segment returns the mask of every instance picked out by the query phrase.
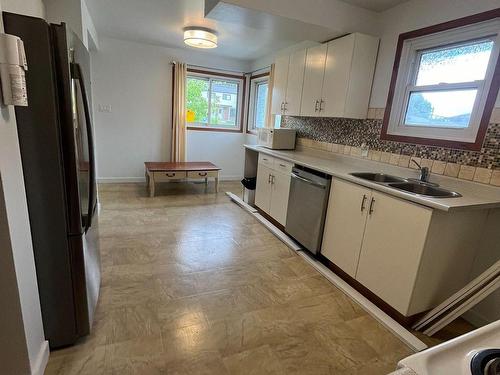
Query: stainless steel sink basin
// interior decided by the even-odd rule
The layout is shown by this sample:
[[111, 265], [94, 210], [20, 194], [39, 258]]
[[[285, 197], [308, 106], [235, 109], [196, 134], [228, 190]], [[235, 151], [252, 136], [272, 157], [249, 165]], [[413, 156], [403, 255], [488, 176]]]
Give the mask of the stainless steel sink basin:
[[351, 173], [352, 176], [371, 181], [375, 182], [384, 183], [406, 182], [406, 179], [386, 174], [381, 173], [361, 172], [357, 172], [355, 173]]
[[448, 198], [461, 197], [461, 194], [456, 192], [422, 183], [414, 182], [403, 182], [399, 183], [389, 183], [388, 186], [399, 190], [418, 195], [441, 198]]

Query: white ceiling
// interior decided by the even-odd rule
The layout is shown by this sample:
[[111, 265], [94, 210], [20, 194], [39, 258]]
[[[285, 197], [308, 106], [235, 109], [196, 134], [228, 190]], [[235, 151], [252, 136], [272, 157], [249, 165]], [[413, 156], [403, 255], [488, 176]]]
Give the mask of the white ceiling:
[[202, 26], [216, 30], [219, 36], [219, 47], [212, 50], [203, 50], [203, 53], [211, 54], [251, 61], [306, 40], [323, 41], [338, 35], [334, 32], [321, 26], [307, 24], [302, 22], [247, 9], [229, 5], [222, 8], [218, 6], [210, 13], [210, 18], [204, 18], [204, 0], [86, 0], [92, 17], [99, 35], [103, 35], [123, 39], [168, 47], [189, 48], [183, 42], [183, 28], [187, 26]]
[[378, 12], [384, 11], [395, 6], [408, 1], [409, 0], [342, 0], [340, 1], [366, 9]]

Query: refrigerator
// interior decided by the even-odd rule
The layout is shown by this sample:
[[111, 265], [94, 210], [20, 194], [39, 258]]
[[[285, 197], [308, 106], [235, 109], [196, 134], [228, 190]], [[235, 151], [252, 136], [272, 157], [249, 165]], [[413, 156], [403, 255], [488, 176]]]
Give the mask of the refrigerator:
[[51, 349], [70, 345], [90, 332], [99, 293], [100, 281], [100, 257], [98, 235], [97, 193], [91, 108], [90, 77], [90, 55], [76, 35], [64, 23], [57, 25], [48, 23], [42, 19], [4, 12], [3, 17], [5, 32], [20, 37], [24, 43], [28, 67], [26, 78], [28, 98], [28, 107], [16, 107], [16, 116], [28, 207], [44, 330]]

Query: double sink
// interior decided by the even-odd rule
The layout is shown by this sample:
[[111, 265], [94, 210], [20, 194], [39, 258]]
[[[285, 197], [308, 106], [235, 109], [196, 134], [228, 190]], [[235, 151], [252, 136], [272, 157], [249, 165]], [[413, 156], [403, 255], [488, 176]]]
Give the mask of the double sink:
[[452, 198], [461, 197], [460, 193], [452, 191], [439, 187], [434, 184], [417, 180], [409, 179], [390, 175], [381, 173], [361, 172], [357, 172], [355, 173], [351, 173], [352, 176], [377, 183], [414, 195], [438, 198]]

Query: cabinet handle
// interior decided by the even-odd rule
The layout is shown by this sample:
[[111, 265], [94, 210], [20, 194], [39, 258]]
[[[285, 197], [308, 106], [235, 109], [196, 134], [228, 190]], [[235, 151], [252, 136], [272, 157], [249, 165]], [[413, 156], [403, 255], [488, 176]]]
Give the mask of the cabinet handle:
[[319, 111], [321, 112], [323, 109], [323, 105], [324, 101], [322, 98], [319, 103]]
[[278, 165], [284, 168], [287, 166], [283, 164], [280, 164]]
[[362, 200], [360, 210], [362, 213], [365, 209], [365, 205], [367, 198], [366, 194], [364, 194]]
[[268, 179], [268, 184], [272, 183], [271, 182], [271, 174], [269, 174]]
[[175, 177], [175, 173], [172, 174], [166, 173], [166, 176], [169, 177]]
[[319, 111], [318, 110], [319, 100], [316, 100], [315, 103], [315, 112]]
[[199, 176], [207, 176], [207, 172], [201, 173], [200, 171]]
[[374, 211], [373, 204], [374, 206], [375, 200], [372, 196], [370, 203], [369, 212], [370, 216]]
[[284, 105], [284, 107], [283, 108], [285, 113], [288, 109], [287, 108], [287, 106], [288, 104], [285, 100]]
[[275, 176], [273, 175], [272, 174], [271, 183], [273, 186], [275, 181]]

